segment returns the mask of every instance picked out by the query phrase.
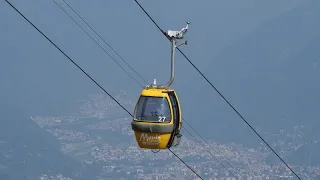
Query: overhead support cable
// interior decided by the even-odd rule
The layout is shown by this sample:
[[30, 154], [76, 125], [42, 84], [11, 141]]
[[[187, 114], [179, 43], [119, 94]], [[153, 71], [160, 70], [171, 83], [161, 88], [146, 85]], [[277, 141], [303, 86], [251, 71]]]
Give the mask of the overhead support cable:
[[[72, 19], [72, 21], [76, 23], [87, 35], [91, 37], [91, 39], [95, 41], [100, 47], [101, 48], [111, 57], [89, 34], [73, 17], [67, 12], [54, 0], [53, 0], [58, 7], [70, 18]], [[113, 49], [111, 45], [106, 42], [84, 19], [76, 12], [72, 6], [68, 4], [65, 0], [61, 0], [64, 1], [71, 10], [86, 24], [102, 39], [111, 49]], [[231, 174], [236, 178], [236, 177], [229, 169], [225, 167], [225, 165], [211, 153], [205, 145], [204, 147], [211, 156], [218, 161], [223, 168], [224, 168]], [[235, 169], [220, 153], [216, 151], [214, 147], [212, 147], [216, 154], [217, 153], [231, 168]], [[203, 137], [198, 134], [200, 133], [196, 132], [194, 128], [183, 118], [182, 118], [187, 124], [190, 127], [202, 138], [202, 140], [206, 143]], [[132, 68], [132, 69], [137, 75], [143, 81], [147, 83], [140, 75], [137, 71]], [[202, 145], [200, 141], [193, 136], [188, 130], [187, 132], [201, 145]], [[130, 77], [135, 80], [135, 82], [139, 84], [142, 89], [144, 87], [140, 84], [138, 82], [134, 77], [129, 74]], [[122, 67], [119, 63], [118, 65]], [[131, 67], [129, 64], [127, 65]], [[239, 173], [238, 176], [240, 177]], [[122, 69], [125, 71], [123, 68]], [[184, 128], [186, 127], [181, 127]], [[116, 54], [118, 54], [117, 52]]]
[[[225, 101], [237, 114], [250, 128], [267, 146], [282, 162], [297, 178], [301, 180], [301, 179], [294, 171], [278, 154], [262, 137], [248, 122], [234, 107], [222, 94], [204, 75], [191, 61], [179, 48], [177, 48], [178, 50], [185, 58], [209, 84]], [[153, 23], [169, 41], [171, 40], [165, 35], [165, 33], [160, 27], [153, 19], [149, 14], [141, 5], [137, 0], [134, 0], [136, 3], [141, 9], [149, 18]]]
[[[102, 90], [111, 98], [124, 110], [132, 117], [134, 116], [122, 105], [121, 105], [119, 101], [118, 101], [109, 93], [97, 82], [87, 73], [74, 61], [52, 41], [40, 30], [28, 19], [17, 9], [7, 0], [4, 0], [18, 13], [31, 25], [42, 35], [54, 46], [70, 61], [79, 69], [91, 80]], [[169, 149], [172, 154], [174, 155], [191, 170], [196, 175], [201, 179], [203, 179], [199, 174], [194, 171], [192, 167], [191, 167], [186, 163], [177, 155]]]

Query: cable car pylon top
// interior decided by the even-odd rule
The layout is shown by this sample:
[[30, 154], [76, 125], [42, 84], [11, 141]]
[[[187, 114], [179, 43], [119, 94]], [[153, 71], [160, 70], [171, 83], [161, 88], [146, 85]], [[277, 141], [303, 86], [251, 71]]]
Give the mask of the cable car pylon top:
[[[188, 29], [190, 22], [186, 22], [187, 25], [179, 31], [167, 30], [169, 31], [165, 32], [164, 33], [168, 39], [172, 42], [171, 49], [171, 72], [169, 81], [164, 85], [160, 86], [157, 86], [156, 83], [156, 79], [154, 79], [154, 82], [152, 86], [154, 88], [168, 89], [173, 82], [174, 80], [174, 67], [175, 53], [175, 49], [180, 46], [183, 45], [187, 45], [187, 41], [182, 42], [178, 42], [175, 40], [179, 39], [183, 39]], [[147, 88], [150, 86], [146, 86]]]

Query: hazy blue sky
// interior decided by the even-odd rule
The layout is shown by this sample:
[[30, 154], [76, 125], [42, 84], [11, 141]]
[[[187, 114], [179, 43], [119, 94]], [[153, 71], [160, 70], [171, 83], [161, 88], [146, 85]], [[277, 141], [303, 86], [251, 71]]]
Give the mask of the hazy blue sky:
[[[3, 99], [14, 102], [31, 114], [50, 114], [66, 112], [72, 109], [77, 100], [86, 98], [87, 93], [97, 92], [102, 93], [84, 74], [77, 69], [55, 48], [5, 2], [1, 0], [0, 5], [0, 64], [1, 95]], [[185, 21], [191, 22], [186, 38], [188, 45], [181, 48], [199, 68], [208, 74], [212, 65], [223, 68], [224, 64], [215, 58], [226, 48], [246, 38], [263, 24], [297, 7], [302, 2], [297, 0], [265, 1], [246, 0], [242, 1], [231, 0], [227, 1], [209, 1], [193, 1], [139, 1], [161, 27], [165, 30], [169, 29], [178, 30], [185, 26]], [[82, 1], [69, 0], [67, 1], [111, 46], [146, 79], [151, 83], [154, 77], [160, 83], [164, 83], [169, 78], [170, 62], [170, 43], [158, 30], [133, 0], [121, 1]], [[52, 40], [109, 91], [113, 94], [122, 89], [130, 92], [130, 95], [134, 100], [142, 89], [129, 77], [51, 0], [34, 0], [30, 1], [16, 0], [9, 1], [17, 8]], [[199, 122], [213, 122], [212, 126], [220, 121], [228, 121], [227, 126], [236, 121], [243, 125], [227, 105], [211, 89], [183, 57], [177, 52], [176, 71], [176, 77], [173, 87], [177, 88], [183, 108], [184, 115], [194, 126], [201, 127]], [[218, 89], [228, 89], [227, 97], [238, 96], [237, 89], [231, 89], [227, 86], [222, 87]], [[225, 76], [207, 76], [213, 83], [225, 81]], [[244, 109], [249, 110], [255, 104], [246, 104], [245, 106], [237, 107], [240, 111]], [[207, 90], [198, 98], [199, 92], [193, 93], [200, 87]], [[203, 130], [209, 135], [210, 127], [207, 127]], [[249, 111], [245, 111], [248, 118], [255, 118], [249, 115]], [[238, 75], [229, 72], [230, 77]], [[211, 120], [212, 116], [217, 119]], [[61, 0], [56, 1], [63, 4]], [[208, 108], [198, 108], [202, 106]]]

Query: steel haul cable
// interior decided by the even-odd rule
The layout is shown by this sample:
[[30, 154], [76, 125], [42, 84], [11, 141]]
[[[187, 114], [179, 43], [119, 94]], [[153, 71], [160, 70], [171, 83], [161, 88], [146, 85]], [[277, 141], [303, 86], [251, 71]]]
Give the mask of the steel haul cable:
[[[227, 168], [226, 167], [224, 164], [222, 164], [220, 160], [211, 153], [211, 151], [210, 151], [206, 148], [207, 147], [202, 145], [206, 150], [215, 160], [219, 162], [219, 164], [221, 164], [223, 168], [227, 170], [232, 176], [238, 180], [234, 174], [235, 173], [233, 173]], [[236, 170], [226, 159], [213, 148], [215, 152], [216, 153], [224, 159], [227, 163], [232, 168]], [[201, 145], [201, 144], [189, 131], [185, 128], [183, 129], [197, 142]], [[239, 178], [241, 178], [238, 172], [237, 171]], [[205, 140], [204, 142], [208, 144]], [[189, 126], [193, 129], [190, 125]], [[188, 124], [187, 121], [186, 123]]]
[[[139, 74], [139, 73], [132, 68], [117, 52], [113, 49], [111, 45], [106, 42], [88, 23], [68, 4], [65, 0], [62, 0], [87, 26], [89, 26], [92, 31], [101, 39], [127, 64], [136, 74], [140, 79], [146, 83], [147, 83]], [[98, 44], [96, 40], [94, 40], [92, 36], [87, 32], [85, 31], [83, 27], [81, 27], [79, 23], [74, 20], [55, 0], [53, 0], [58, 7], [74, 22], [92, 39], [107, 53], [102, 47], [102, 46]], [[203, 146], [212, 157], [216, 160], [217, 160], [219, 164], [231, 174], [232, 174], [232, 176], [236, 178], [234, 174], [229, 170], [225, 166], [224, 164], [220, 162], [220, 160], [215, 157], [207, 148], [206, 146]], [[183, 118], [184, 121], [186, 121], [187, 125], [192, 128], [193, 132], [194, 130], [204, 142], [204, 144], [208, 144], [200, 134]], [[232, 168], [236, 170], [224, 157], [213, 148], [214, 151]], [[187, 133], [201, 145], [201, 141], [200, 143], [188, 130]], [[139, 87], [144, 87], [140, 84], [139, 84], [137, 80], [129, 74], [135, 81], [137, 83], [141, 86]], [[112, 58], [109, 54], [108, 55]], [[122, 65], [117, 64], [120, 66]], [[240, 177], [239, 173], [238, 176]]]
[[[130, 64], [125, 61], [117, 52], [117, 51], [114, 50], [111, 45], [104, 40], [104, 38], [102, 38], [88, 23], [73, 9], [65, 0], [61, 0], [79, 17], [95, 34], [96, 34], [114, 53], [135, 73], [139, 78], [147, 84], [147, 81], [139, 75], [139, 74], [135, 69], [130, 66]], [[57, 3], [56, 4], [59, 6]], [[71, 16], [70, 18], [72, 19]], [[52, 0], [54, 1], [56, 0]]]
[[[98, 83], [87, 73], [76, 63], [66, 54], [52, 41], [40, 30], [28, 19], [17, 9], [7, 0], [4, 0], [18, 13], [31, 25], [42, 35], [53, 45], [69, 60], [77, 67], [89, 78], [101, 89], [111, 98], [123, 109], [131, 116], [133, 117], [133, 115], [123, 106], [109, 93]], [[187, 166], [191, 171], [195, 173], [199, 178], [203, 180], [203, 178], [197, 173], [188, 165], [177, 155], [174, 153], [169, 149], [171, 153]]]
[[[54, 0], [53, 0], [55, 4], [61, 8], [74, 22], [75, 23], [79, 26], [82, 30], [83, 31], [99, 46], [114, 62], [124, 71], [139, 85], [142, 86], [131, 74], [127, 71], [112, 57], [98, 42], [86, 31], [79, 25], [80, 24], [76, 22], [64, 9]], [[106, 44], [110, 47], [107, 43]], [[112, 48], [111, 49], [114, 51]], [[130, 67], [131, 69], [131, 66]]]
[[[210, 85], [227, 103], [237, 114], [250, 128], [268, 147], [282, 162], [297, 178], [301, 180], [301, 179], [293, 170], [275, 151], [262, 137], [245, 119], [234, 107], [221, 93], [203, 74], [191, 61], [179, 48], [177, 48], [178, 50], [186, 59], [198, 72]], [[137, 4], [144, 12], [154, 24], [161, 32], [164, 36], [165, 35], [163, 30], [160, 27], [146, 11], [137, 0], [134, 0]], [[167, 38], [167, 36], [166, 35], [165, 37], [170, 41], [171, 40]]]

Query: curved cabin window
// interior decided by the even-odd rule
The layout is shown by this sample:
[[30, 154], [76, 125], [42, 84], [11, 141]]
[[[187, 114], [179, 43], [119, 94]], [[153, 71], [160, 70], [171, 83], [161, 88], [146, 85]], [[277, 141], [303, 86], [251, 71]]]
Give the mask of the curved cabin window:
[[165, 122], [167, 123], [171, 121], [171, 117], [170, 108], [167, 98], [163, 97], [157, 97], [141, 96], [138, 101], [134, 116], [134, 119], [138, 121], [155, 122]]

